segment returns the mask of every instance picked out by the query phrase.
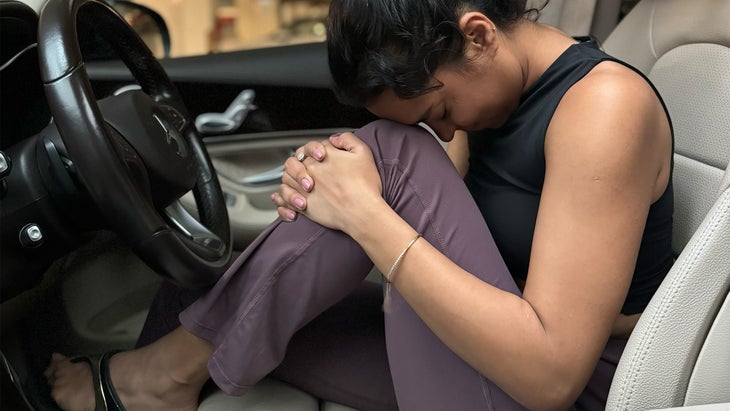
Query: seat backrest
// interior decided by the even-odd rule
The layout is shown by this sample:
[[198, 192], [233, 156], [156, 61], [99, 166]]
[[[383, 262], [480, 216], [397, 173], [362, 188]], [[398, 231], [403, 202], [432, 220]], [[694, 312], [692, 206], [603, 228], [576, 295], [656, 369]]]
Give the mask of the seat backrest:
[[673, 121], [675, 136], [674, 174], [675, 204], [675, 228], [673, 234], [673, 247], [678, 256], [677, 261], [645, 311], [629, 341], [614, 378], [606, 409], [617, 410], [650, 409], [725, 402], [730, 402], [730, 271], [730, 128], [730, 0], [641, 0], [603, 44], [607, 52], [635, 66], [649, 77], [663, 96]]
[[[586, 36], [590, 34], [591, 27], [596, 6], [596, 0], [550, 0], [541, 11], [539, 19], [540, 22], [551, 25], [560, 29], [572, 36]], [[533, 7], [541, 7], [545, 2], [545, 0], [528, 0], [528, 6]]]
[[590, 30], [590, 34], [596, 38], [602, 44], [608, 36], [613, 30], [618, 22], [621, 12], [622, 5], [625, 0], [597, 0]]

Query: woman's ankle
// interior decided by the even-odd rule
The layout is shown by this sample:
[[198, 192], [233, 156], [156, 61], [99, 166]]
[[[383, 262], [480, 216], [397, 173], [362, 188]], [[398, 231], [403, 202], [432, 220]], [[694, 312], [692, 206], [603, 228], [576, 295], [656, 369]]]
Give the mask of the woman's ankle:
[[192, 334], [183, 328], [179, 327], [158, 341], [161, 345], [158, 353], [161, 364], [173, 381], [179, 384], [185, 384], [202, 385], [210, 378], [207, 366], [208, 361], [211, 357], [213, 352], [213, 346], [208, 342]]
[[180, 328], [147, 346], [131, 351], [117, 353], [110, 360], [110, 369], [112, 382], [124, 404], [133, 409], [139, 406], [148, 407], [152, 405], [161, 409], [188, 409], [197, 404], [197, 398], [203, 386], [208, 379], [207, 362], [212, 353], [212, 345]]

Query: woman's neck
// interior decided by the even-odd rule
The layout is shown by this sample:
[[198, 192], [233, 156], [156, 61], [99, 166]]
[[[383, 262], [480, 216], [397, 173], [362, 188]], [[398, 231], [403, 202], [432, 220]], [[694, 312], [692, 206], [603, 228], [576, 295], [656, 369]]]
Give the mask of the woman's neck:
[[523, 79], [523, 92], [527, 91], [567, 48], [576, 43], [574, 39], [563, 32], [551, 26], [524, 20], [515, 25], [509, 32], [503, 32], [501, 36], [504, 47], [510, 51], [520, 66]]

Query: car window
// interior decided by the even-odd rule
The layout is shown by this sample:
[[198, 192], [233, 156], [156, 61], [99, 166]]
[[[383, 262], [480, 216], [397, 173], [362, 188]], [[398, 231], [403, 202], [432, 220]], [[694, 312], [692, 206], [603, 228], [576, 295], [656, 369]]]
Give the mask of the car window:
[[[331, 0], [109, 0], [105, 0], [117, 8], [127, 20], [142, 36], [157, 56], [179, 57], [266, 47], [325, 41], [325, 22]], [[584, 24], [586, 33], [569, 33], [573, 35], [595, 35], [601, 42], [619, 20], [636, 4], [638, 0], [596, 0], [591, 9], [598, 14], [592, 15], [594, 28]], [[587, 0], [551, 0], [549, 6], [553, 9], [545, 17], [561, 17], [556, 20], [548, 18], [547, 22], [569, 32], [569, 28], [577, 25], [572, 19], [585, 19], [585, 15], [569, 11], [588, 8], [576, 5]], [[171, 45], [168, 50], [143, 15], [124, 6], [124, 4], [137, 4], [157, 12], [167, 25]], [[531, 5], [541, 7], [547, 0], [531, 0]], [[600, 24], [596, 18], [606, 20]]]
[[[328, 12], [330, 0], [137, 0], [133, 2], [158, 12], [168, 26], [171, 40], [170, 57], [178, 57], [272, 46], [325, 41], [325, 29], [324, 22]], [[130, 15], [125, 15], [128, 21]]]

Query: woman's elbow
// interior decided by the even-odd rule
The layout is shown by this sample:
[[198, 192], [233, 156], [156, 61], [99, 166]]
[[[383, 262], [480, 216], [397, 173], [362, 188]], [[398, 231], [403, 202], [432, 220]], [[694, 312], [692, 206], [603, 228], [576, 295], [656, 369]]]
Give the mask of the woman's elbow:
[[585, 382], [574, 377], [567, 373], [558, 373], [553, 377], [544, 379], [543, 382], [538, 384], [540, 388], [527, 390], [526, 389], [524, 398], [518, 401], [527, 408], [534, 411], [564, 411], [571, 408], [585, 387]]
[[561, 388], [557, 388], [549, 393], [536, 396], [525, 401], [519, 401], [528, 409], [534, 411], [566, 411], [572, 407], [579, 393], [575, 395], [572, 390], [562, 390]]

